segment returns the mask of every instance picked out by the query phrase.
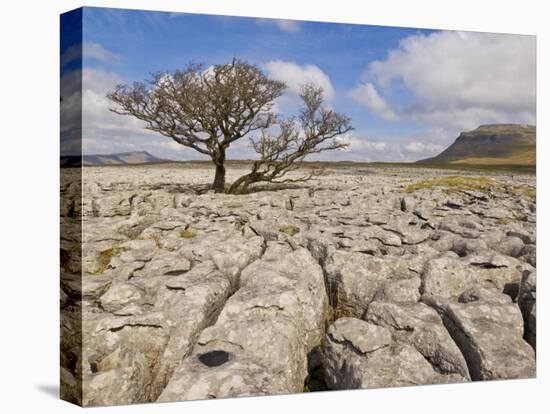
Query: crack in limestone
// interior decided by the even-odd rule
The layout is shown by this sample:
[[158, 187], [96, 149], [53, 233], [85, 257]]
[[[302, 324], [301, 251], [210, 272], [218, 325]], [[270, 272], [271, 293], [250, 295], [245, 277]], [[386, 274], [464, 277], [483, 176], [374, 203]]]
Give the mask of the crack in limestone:
[[197, 341], [197, 343], [203, 346], [205, 346], [211, 343], [217, 342], [226, 343], [239, 348], [239, 349], [243, 350], [244, 348], [241, 344], [224, 339], [213, 339], [215, 340], [204, 341], [206, 342], [201, 342]]
[[509, 266], [503, 265], [496, 265], [492, 263], [488, 262], [471, 262], [470, 265], [484, 269], [493, 269], [506, 268]]
[[[267, 249], [267, 244], [266, 239], [260, 236], [262, 239], [262, 246], [259, 257], [256, 259], [251, 261], [240, 269], [235, 276], [235, 280], [236, 282], [234, 286], [231, 283], [232, 289], [229, 294], [219, 306], [209, 312], [204, 322], [189, 339], [190, 345], [188, 351], [182, 357], [180, 363], [191, 356], [195, 350], [197, 344], [205, 345], [210, 342], [200, 343], [198, 340], [202, 332], [206, 329], [214, 325], [229, 299], [240, 289], [240, 276], [243, 270], [256, 261], [261, 259]], [[165, 376], [162, 387], [163, 390], [169, 382], [173, 374], [173, 370]], [[185, 291], [185, 288], [179, 287], [172, 287], [166, 286], [168, 289], [175, 290]], [[160, 358], [155, 365], [154, 371], [158, 370], [162, 363]], [[167, 341], [166, 345], [159, 354], [162, 355], [168, 345], [169, 341]], [[241, 345], [236, 343], [232, 343], [229, 341], [224, 341], [232, 344], [242, 349]], [[216, 269], [223, 274], [223, 272], [216, 265]], [[154, 400], [159, 396], [156, 394]]]
[[111, 328], [106, 328], [111, 332], [116, 332], [120, 331], [126, 327], [149, 327], [154, 328], [161, 329], [164, 327], [161, 325], [157, 324], [137, 323], [128, 323], [120, 326], [115, 327]]
[[268, 306], [260, 305], [255, 305], [246, 309], [249, 310], [256, 309], [271, 310], [273, 309], [279, 311], [284, 311], [284, 307], [277, 305], [266, 305]]
[[327, 336], [331, 339], [331, 341], [339, 344], [349, 348], [350, 349], [355, 353], [360, 356], [367, 356], [377, 351], [386, 348], [391, 346], [387, 344], [380, 346], [368, 351], [364, 351], [359, 348], [351, 341], [347, 339], [339, 340], [335, 338], [332, 334], [328, 333], [327, 332]]
[[434, 302], [426, 301], [424, 303], [437, 311], [441, 318], [444, 326], [453, 341], [465, 359], [469, 374], [472, 380], [479, 380], [481, 374], [478, 369], [475, 369], [475, 365], [480, 366], [480, 359], [479, 355], [483, 354], [481, 350], [474, 345], [475, 343], [473, 339], [463, 328], [460, 324], [446, 315], [446, 310], [444, 306], [441, 306]]

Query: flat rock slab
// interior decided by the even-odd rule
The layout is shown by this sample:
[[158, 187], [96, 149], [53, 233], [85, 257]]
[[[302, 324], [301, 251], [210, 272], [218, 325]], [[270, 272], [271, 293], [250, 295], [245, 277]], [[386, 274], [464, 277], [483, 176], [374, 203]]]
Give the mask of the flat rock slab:
[[395, 341], [411, 345], [429, 361], [436, 373], [442, 376], [436, 380], [443, 382], [468, 381], [470, 377], [465, 359], [443, 324], [441, 318], [435, 310], [422, 303], [402, 303], [374, 302], [370, 304], [366, 318], [368, 322], [388, 329]]
[[239, 396], [298, 392], [302, 390], [304, 379], [307, 375], [307, 354], [319, 342], [322, 335], [324, 318], [328, 302], [321, 268], [306, 249], [291, 251], [286, 247], [267, 248], [263, 258], [244, 269], [241, 275], [242, 286], [227, 302], [214, 325], [204, 330], [199, 337], [192, 354], [179, 365], [157, 401], [167, 401], [187, 399], [233, 397]]
[[519, 286], [522, 274], [522, 265], [515, 259], [497, 254], [490, 254], [476, 253], [464, 258], [445, 256], [433, 259], [428, 262], [422, 275], [422, 283], [421, 290], [423, 294], [448, 298], [456, 298], [466, 289], [474, 287], [483, 287], [496, 288], [503, 291], [511, 286]]
[[325, 265], [329, 286], [329, 293], [332, 297], [338, 315], [362, 318], [369, 304], [377, 297], [390, 298], [395, 302], [418, 300], [419, 294], [420, 280], [417, 273], [411, 270], [408, 261], [400, 257], [389, 256], [375, 257], [360, 253], [352, 253], [338, 250], [327, 260]]
[[523, 338], [524, 331], [522, 314], [517, 304], [513, 303], [504, 304], [483, 302], [453, 303], [438, 304], [445, 325], [464, 356], [466, 360], [472, 380], [531, 378], [535, 376], [536, 369], [535, 354], [533, 349]]
[[356, 318], [344, 317], [337, 320], [327, 331], [324, 352], [324, 364], [326, 371], [326, 382], [331, 389], [345, 389], [376, 388], [411, 385], [430, 384], [436, 382], [436, 376], [430, 363], [413, 346], [403, 343], [393, 341], [391, 331], [384, 327], [378, 326]]

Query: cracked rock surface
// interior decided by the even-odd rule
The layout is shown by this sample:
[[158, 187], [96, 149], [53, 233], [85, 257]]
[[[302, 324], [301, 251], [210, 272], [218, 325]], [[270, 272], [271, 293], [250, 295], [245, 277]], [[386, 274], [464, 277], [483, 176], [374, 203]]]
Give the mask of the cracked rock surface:
[[[75, 231], [65, 233], [61, 245], [62, 377], [63, 396], [87, 406], [289, 393], [311, 390], [385, 387], [535, 376], [536, 316], [535, 176], [398, 168], [345, 167], [328, 169], [303, 186], [268, 188], [237, 196], [210, 192], [211, 168], [189, 164], [162, 164], [144, 166], [84, 167], [81, 188], [76, 175], [62, 174], [62, 225], [74, 227]], [[226, 173], [229, 182], [246, 171], [233, 166]]]

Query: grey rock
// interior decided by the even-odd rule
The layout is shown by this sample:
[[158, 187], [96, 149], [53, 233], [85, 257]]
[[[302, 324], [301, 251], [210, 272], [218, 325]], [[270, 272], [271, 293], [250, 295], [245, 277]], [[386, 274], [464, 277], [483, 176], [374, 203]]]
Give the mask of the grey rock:
[[536, 246], [532, 244], [530, 244], [524, 246], [524, 252], [523, 250], [524, 256], [524, 260], [531, 265], [535, 267], [536, 267]]
[[388, 329], [354, 318], [345, 317], [337, 320], [328, 330], [326, 336], [324, 354], [327, 384], [332, 389], [374, 388], [434, 383], [434, 372], [431, 366], [423, 356], [411, 346], [400, 343], [394, 343]]
[[138, 276], [141, 275], [153, 276], [162, 275], [178, 275], [189, 271], [191, 267], [191, 262], [185, 257], [176, 252], [163, 251], [158, 253], [148, 262], [145, 265], [139, 272], [136, 272]]
[[437, 312], [423, 303], [403, 303], [373, 302], [369, 307], [366, 317], [367, 322], [389, 329], [394, 340], [413, 346], [419, 352], [429, 361], [435, 372], [434, 377], [436, 381], [445, 382], [459, 381], [460, 382], [469, 380], [468, 368], [463, 356], [445, 328], [441, 319]]
[[504, 255], [515, 257], [519, 257], [523, 252], [524, 248], [524, 244], [520, 237], [508, 237], [493, 247], [495, 250]]
[[125, 216], [130, 215], [131, 211], [130, 199], [131, 195], [123, 193], [119, 193], [108, 196], [104, 196], [93, 200], [92, 208], [96, 217], [102, 217]]
[[443, 256], [429, 261], [422, 276], [421, 292], [428, 295], [457, 298], [462, 292], [472, 287], [484, 287], [495, 288], [503, 291], [511, 285], [518, 285], [521, 277], [521, 269], [517, 260], [493, 253], [480, 253], [469, 255], [462, 259]]
[[478, 239], [466, 239], [458, 236], [453, 238], [453, 242], [451, 250], [460, 256], [465, 256], [477, 252], [481, 250], [487, 250], [487, 246], [484, 240]]
[[461, 218], [447, 218], [440, 222], [439, 229], [451, 232], [461, 236], [465, 238], [478, 238], [480, 234], [481, 225], [477, 222], [471, 219]]
[[523, 321], [521, 313], [516, 304], [505, 304], [477, 302], [463, 303], [456, 303], [448, 302], [441, 307], [443, 321], [449, 332], [461, 350], [467, 362], [471, 378], [475, 380], [530, 378], [535, 376], [535, 357], [533, 349], [523, 339]]
[[156, 299], [156, 308], [163, 310], [164, 319], [171, 324], [168, 342], [156, 365], [150, 391], [151, 399], [156, 400], [172, 376], [175, 369], [183, 359], [190, 354], [201, 331], [215, 320], [227, 298], [232, 292], [231, 284], [227, 277], [220, 273], [212, 262], [203, 262], [184, 275], [166, 277], [163, 288], [159, 292]]
[[408, 196], [401, 198], [400, 206], [402, 211], [414, 211], [414, 210], [416, 206], [416, 202], [413, 197]]
[[389, 246], [401, 246], [402, 242], [400, 236], [390, 231], [385, 230], [377, 226], [373, 226], [363, 229], [363, 236], [367, 239], [374, 239], [378, 240], [383, 244]]
[[373, 300], [389, 302], [418, 302], [421, 296], [420, 293], [421, 280], [419, 276], [414, 276], [404, 279], [389, 279], [381, 282], [374, 296]]
[[518, 295], [517, 302], [523, 315], [525, 331], [524, 337], [529, 344], [536, 350], [536, 274], [534, 270], [532, 271], [527, 270], [523, 274]]
[[505, 219], [510, 217], [510, 211], [506, 209], [500, 208], [493, 208], [486, 210], [484, 214], [486, 218], [501, 219]]
[[[417, 274], [411, 271], [406, 260], [394, 256], [374, 257], [359, 253], [350, 253], [342, 251], [337, 251], [326, 261], [325, 268], [329, 285], [329, 291], [338, 314], [344, 316], [362, 317], [369, 304], [373, 301], [379, 290], [382, 297], [388, 297], [394, 300], [409, 300], [418, 296]], [[404, 282], [399, 281], [411, 278], [415, 280]]]
[[499, 304], [504, 305], [512, 303], [512, 299], [510, 296], [503, 294], [499, 290], [490, 288], [474, 287], [463, 292], [458, 298], [458, 302], [463, 303], [478, 302], [482, 302], [492, 304]]
[[188, 240], [180, 249], [178, 252], [189, 260], [198, 262], [211, 261], [229, 278], [233, 287], [238, 286], [238, 277], [241, 270], [250, 263], [260, 257], [261, 254], [264, 249], [264, 240], [260, 237], [254, 236], [247, 238], [237, 233], [217, 232], [210, 234], [197, 236]]
[[510, 237], [517, 237], [521, 239], [525, 244], [536, 244], [536, 234], [533, 232], [531, 232], [521, 226], [517, 224], [510, 224], [511, 229], [506, 232], [506, 235]]
[[241, 287], [226, 303], [215, 324], [201, 333], [192, 354], [180, 363], [158, 400], [163, 401], [181, 399], [237, 396], [300, 391], [307, 373], [307, 355], [321, 340], [327, 301], [321, 268], [306, 249], [301, 249], [285, 253], [288, 247], [275, 244], [267, 249], [262, 259], [256, 261], [243, 270], [241, 276]]
[[109, 312], [115, 312], [132, 303], [140, 302], [143, 297], [143, 294], [141, 290], [132, 284], [126, 283], [120, 283], [111, 286], [100, 298], [101, 307]]
[[83, 356], [85, 371], [83, 377], [84, 405], [99, 405], [128, 404], [149, 401], [149, 392], [154, 368], [168, 340], [168, 331], [161, 313], [150, 313], [141, 315], [127, 316], [102, 316], [99, 320], [85, 319], [82, 330], [83, 334]]
[[[518, 175], [507, 177], [485, 173], [499, 183], [490, 193], [435, 187], [404, 194], [405, 185], [447, 176], [449, 172], [430, 169], [344, 167], [330, 168], [306, 184], [308, 188], [278, 188], [237, 196], [207, 192], [212, 171], [210, 167], [167, 164], [153, 168], [137, 166], [86, 168], [84, 183], [77, 177], [62, 183], [62, 225], [76, 227], [61, 243], [65, 253], [60, 302], [64, 306], [61, 330], [68, 339], [62, 345], [62, 396], [80, 403], [77, 379], [81, 377], [87, 405], [301, 392], [305, 378], [324, 363], [331, 388], [375, 387], [464, 381], [468, 378], [462, 354], [441, 323], [444, 318], [450, 330], [455, 324], [447, 308], [467, 309], [472, 331], [469, 341], [478, 347], [479, 371], [495, 373], [495, 377], [513, 377], [531, 363], [524, 351], [525, 340], [536, 346], [536, 286], [534, 279], [536, 260], [535, 204], [513, 189], [513, 184], [535, 186], [534, 176]], [[228, 183], [248, 171], [238, 165], [227, 170]], [[98, 273], [101, 252], [115, 248], [108, 264]], [[324, 337], [325, 325], [335, 318], [332, 339]], [[512, 324], [503, 309], [517, 305], [516, 314]], [[72, 247], [82, 237], [82, 258]], [[345, 324], [345, 315], [367, 318]], [[83, 215], [82, 235], [74, 218]], [[525, 331], [524, 341], [517, 344], [520, 326]], [[70, 350], [82, 348], [82, 359]], [[491, 349], [490, 342], [501, 343], [501, 348]], [[291, 176], [298, 179], [303, 172], [295, 171]], [[511, 184], [503, 191], [503, 180]], [[81, 324], [84, 335], [77, 334]]]

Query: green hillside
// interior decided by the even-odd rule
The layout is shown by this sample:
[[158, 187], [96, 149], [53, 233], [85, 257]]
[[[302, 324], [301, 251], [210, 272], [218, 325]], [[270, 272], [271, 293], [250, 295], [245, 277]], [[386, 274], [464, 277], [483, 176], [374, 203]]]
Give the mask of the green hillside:
[[531, 125], [509, 124], [496, 124], [492, 125], [483, 125], [472, 131], [461, 133], [452, 145], [435, 157], [419, 161], [423, 163], [481, 164], [486, 165], [529, 165], [534, 166], [536, 162], [536, 127]]

